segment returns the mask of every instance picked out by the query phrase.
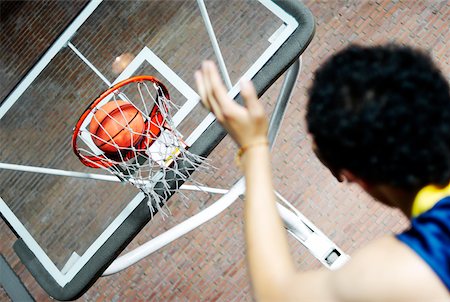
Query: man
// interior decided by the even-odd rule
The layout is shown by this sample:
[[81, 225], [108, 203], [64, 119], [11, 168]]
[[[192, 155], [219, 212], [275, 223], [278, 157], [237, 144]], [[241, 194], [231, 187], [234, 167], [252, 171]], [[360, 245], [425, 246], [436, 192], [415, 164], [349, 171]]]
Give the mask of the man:
[[354, 254], [351, 261], [336, 271], [321, 270], [306, 272], [296, 272], [289, 252], [286, 235], [276, 209], [271, 178], [270, 156], [267, 144], [267, 121], [262, 107], [250, 82], [241, 82], [241, 93], [245, 101], [245, 107], [239, 105], [229, 98], [213, 63], [205, 62], [195, 76], [199, 92], [206, 107], [210, 109], [240, 147], [240, 154], [246, 181], [245, 224], [249, 268], [256, 299], [265, 301], [449, 301], [450, 275], [450, 89], [446, 80], [427, 55], [410, 48], [392, 45], [372, 47], [351, 46], [333, 56], [316, 72], [307, 107], [307, 123], [314, 142], [313, 148], [318, 157], [340, 181], [354, 182], [380, 202], [400, 209], [411, 221], [411, 229], [397, 236], [387, 236], [371, 243]]

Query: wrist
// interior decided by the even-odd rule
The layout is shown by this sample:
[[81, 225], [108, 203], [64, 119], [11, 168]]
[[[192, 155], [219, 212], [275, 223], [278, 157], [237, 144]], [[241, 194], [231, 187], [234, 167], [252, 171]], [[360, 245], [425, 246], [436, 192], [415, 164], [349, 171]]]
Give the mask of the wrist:
[[256, 140], [248, 144], [241, 146], [238, 150], [235, 158], [236, 164], [240, 167], [242, 167], [242, 162], [244, 159], [246, 153], [250, 152], [250, 150], [264, 148], [268, 148], [269, 144], [268, 139], [265, 137], [258, 140]]

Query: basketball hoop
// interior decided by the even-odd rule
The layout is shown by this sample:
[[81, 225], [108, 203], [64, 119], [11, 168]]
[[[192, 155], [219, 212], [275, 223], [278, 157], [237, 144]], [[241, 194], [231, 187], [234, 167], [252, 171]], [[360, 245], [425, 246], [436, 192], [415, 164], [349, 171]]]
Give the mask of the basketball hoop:
[[106, 170], [125, 182], [129, 182], [141, 190], [148, 198], [148, 205], [153, 214], [155, 205], [159, 211], [165, 202], [193, 172], [205, 162], [204, 158], [189, 152], [187, 144], [183, 141], [182, 136], [175, 128], [172, 111], [179, 109], [171, 100], [167, 89], [157, 78], [150, 76], [136, 76], [120, 82], [107, 90], [91, 103], [81, 116], [74, 129], [72, 140], [73, 151], [84, 165], [93, 168], [100, 168]]

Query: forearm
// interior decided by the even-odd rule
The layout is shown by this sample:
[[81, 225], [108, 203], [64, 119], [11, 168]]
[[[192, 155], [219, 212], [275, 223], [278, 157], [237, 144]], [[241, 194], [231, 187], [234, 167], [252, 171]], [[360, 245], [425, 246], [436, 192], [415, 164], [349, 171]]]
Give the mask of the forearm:
[[228, 96], [227, 91], [220, 78], [219, 73], [214, 63], [208, 61], [202, 64], [202, 70], [195, 73], [196, 82], [204, 105], [214, 113], [217, 119], [231, 135], [238, 145], [246, 148], [242, 158], [246, 179], [245, 228], [247, 240], [249, 265], [256, 296], [260, 298], [270, 298], [275, 297], [272, 293], [282, 291], [284, 280], [290, 279], [293, 274], [293, 267], [288, 248], [286, 234], [276, 208], [271, 176], [270, 154], [268, 148], [264, 142], [266, 140], [268, 125], [264, 109], [258, 100], [256, 91], [251, 82], [247, 81], [241, 81], [241, 93], [246, 106], [239, 105]]
[[247, 245], [249, 268], [255, 293], [258, 298], [267, 296], [271, 296], [273, 292], [278, 290], [284, 283], [294, 272], [294, 268], [288, 246], [286, 233], [276, 207], [275, 198], [273, 190], [270, 159], [270, 154], [268, 146], [260, 145], [249, 149], [245, 153], [243, 160], [246, 183], [245, 220], [245, 229]]

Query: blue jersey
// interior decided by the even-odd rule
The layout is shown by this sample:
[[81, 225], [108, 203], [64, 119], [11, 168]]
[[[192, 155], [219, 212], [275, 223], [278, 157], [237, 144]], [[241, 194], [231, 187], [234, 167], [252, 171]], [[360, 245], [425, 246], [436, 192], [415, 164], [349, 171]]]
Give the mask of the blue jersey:
[[410, 229], [398, 235], [397, 238], [403, 242], [416, 252], [433, 270], [450, 291], [450, 195], [437, 201], [432, 208], [424, 212], [412, 219]]

